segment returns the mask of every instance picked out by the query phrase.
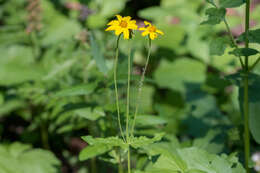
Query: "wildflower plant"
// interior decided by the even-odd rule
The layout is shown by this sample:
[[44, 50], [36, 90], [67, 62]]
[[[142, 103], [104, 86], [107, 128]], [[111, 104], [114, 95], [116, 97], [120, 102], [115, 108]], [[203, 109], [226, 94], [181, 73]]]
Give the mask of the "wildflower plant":
[[[138, 29], [135, 19], [134, 21], [130, 16], [124, 17], [116, 15], [117, 20], [113, 20], [108, 23], [108, 28], [105, 29], [105, 31], [114, 31], [114, 33], [117, 37], [114, 63], [113, 72], [116, 103], [117, 115], [118, 124], [120, 133], [122, 138], [116, 137], [102, 138], [98, 138], [94, 139], [90, 136], [83, 137], [83, 141], [84, 140], [92, 145], [92, 148], [88, 147], [83, 150], [80, 155], [80, 160], [85, 160], [90, 157], [86, 155], [97, 147], [106, 146], [104, 149], [97, 153], [98, 156], [114, 148], [120, 148], [127, 151], [127, 167], [128, 173], [131, 173], [131, 147], [135, 149], [141, 148], [149, 144], [151, 144], [157, 141], [160, 141], [163, 136], [163, 133], [155, 134], [154, 138], [140, 137], [135, 137], [134, 134], [135, 124], [136, 118], [138, 114], [138, 110], [140, 103], [143, 81], [144, 83], [145, 73], [148, 66], [151, 53], [151, 41], [158, 37], [158, 33], [162, 35], [165, 34], [160, 30], [158, 30], [155, 26], [150, 23], [146, 21], [144, 23], [147, 27], [139, 29], [144, 37], [148, 36], [148, 53], [144, 69], [142, 73], [139, 85], [136, 108], [135, 107], [134, 120], [130, 125], [130, 98], [131, 76], [131, 53], [130, 40], [132, 36], [133, 31]], [[128, 67], [126, 99], [126, 106], [125, 117], [126, 121], [124, 133], [121, 120], [121, 112], [119, 104], [119, 99], [117, 79], [117, 68], [118, 64], [119, 52], [120, 41], [121, 37], [129, 41], [128, 62]], [[120, 153], [119, 151], [118, 162], [118, 171], [122, 173], [122, 166]]]
[[[250, 47], [250, 43], [260, 43], [259, 36], [258, 38], [259, 29], [255, 30], [250, 30], [250, 0], [242, 1], [235, 1], [229, 0], [223, 1], [209, 0], [205, 0], [212, 6], [206, 10], [206, 14], [209, 18], [205, 21], [201, 23], [204, 24], [215, 25], [224, 22], [226, 29], [229, 36], [229, 40], [222, 39], [222, 41], [218, 41], [214, 43], [216, 47], [223, 45], [226, 43], [230, 43], [230, 46], [233, 50], [229, 54], [236, 56], [239, 60], [241, 66], [241, 70], [236, 74], [226, 77], [232, 81], [236, 80], [239, 87], [240, 101], [241, 109], [243, 114], [244, 134], [244, 152], [246, 173], [250, 172], [249, 164], [250, 162], [250, 131], [255, 140], [260, 144], [260, 139], [259, 130], [260, 132], [259, 124], [257, 125], [259, 121], [259, 115], [255, 113], [259, 106], [259, 99], [255, 96], [251, 94], [257, 93], [256, 86], [260, 77], [252, 72], [260, 60], [259, 56], [252, 65], [249, 62], [250, 57], [259, 55], [259, 51]], [[245, 4], [245, 32], [238, 37], [236, 41], [231, 31], [230, 27], [226, 18], [226, 8], [233, 8], [241, 6], [241, 5]], [[238, 42], [244, 42], [244, 47], [239, 46]], [[218, 52], [218, 55], [221, 55], [225, 52]]]

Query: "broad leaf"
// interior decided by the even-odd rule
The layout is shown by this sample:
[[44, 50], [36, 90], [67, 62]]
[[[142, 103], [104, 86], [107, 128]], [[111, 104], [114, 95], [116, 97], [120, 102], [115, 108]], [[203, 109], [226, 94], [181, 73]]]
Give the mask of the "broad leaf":
[[[248, 38], [250, 43], [256, 43], [260, 44], [260, 29], [255, 29], [257, 30], [250, 30], [248, 34]], [[245, 33], [241, 34], [238, 38], [238, 41], [245, 41], [245, 38], [246, 34]]]
[[206, 10], [206, 15], [208, 16], [208, 20], [201, 23], [202, 24], [206, 24], [215, 25], [221, 23], [224, 19], [226, 12], [225, 8], [210, 8]]
[[40, 149], [32, 149], [31, 146], [22, 144], [20, 143], [13, 143], [9, 145], [0, 145], [0, 172], [3, 173], [31, 173], [29, 172], [38, 173], [57, 173], [58, 171], [57, 166], [61, 165], [60, 164], [59, 160], [55, 157], [53, 153]]
[[226, 37], [219, 37], [221, 38], [214, 39], [211, 41], [210, 46], [210, 54], [212, 55], [216, 55], [220, 56], [224, 54], [227, 47], [230, 43], [230, 39]]
[[221, 7], [226, 8], [233, 8], [238, 7], [245, 3], [245, 0], [220, 0], [219, 2]]

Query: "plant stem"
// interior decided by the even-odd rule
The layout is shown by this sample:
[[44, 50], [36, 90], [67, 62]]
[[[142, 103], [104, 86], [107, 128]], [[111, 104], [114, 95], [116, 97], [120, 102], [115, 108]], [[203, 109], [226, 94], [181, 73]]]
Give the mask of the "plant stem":
[[253, 70], [260, 61], [260, 57], [258, 57], [258, 58], [253, 65], [249, 68], [249, 72]]
[[95, 157], [91, 159], [91, 173], [97, 173], [97, 167], [96, 162], [96, 158]]
[[[130, 85], [131, 69], [131, 51], [130, 42], [129, 40], [129, 44], [128, 59], [128, 72], [127, 89], [127, 93], [126, 110], [126, 140], [128, 144], [128, 146], [130, 142], [129, 139], [129, 108], [130, 98], [129, 100], [130, 96]], [[129, 145], [128, 148], [128, 173], [131, 173], [131, 169], [130, 156], [130, 147]]]
[[130, 148], [130, 144], [128, 147], [128, 173], [131, 173], [131, 162], [130, 151], [131, 153]]
[[[244, 77], [244, 139], [245, 147], [244, 145], [245, 155], [245, 166], [247, 173], [250, 173], [249, 166], [248, 167], [249, 162], [250, 152], [250, 143], [249, 124], [249, 110], [248, 85], [249, 66], [248, 63], [248, 58], [246, 55], [245, 60], [245, 68], [244, 70], [246, 74]], [[245, 30], [246, 35], [245, 46], [247, 49], [249, 46], [249, 39], [248, 39], [250, 23], [250, 0], [246, 0], [246, 11]]]
[[[227, 21], [225, 17], [224, 19], [224, 22], [227, 30], [229, 34], [229, 36], [231, 40], [233, 45], [237, 48], [238, 48], [238, 45], [236, 43], [231, 31]], [[240, 55], [239, 56], [239, 60], [242, 68], [246, 67], [245, 66]]]
[[118, 62], [119, 50], [119, 43], [121, 35], [119, 35], [117, 39], [116, 48], [116, 54], [114, 64], [114, 85], [115, 89], [116, 101], [117, 112], [118, 118], [118, 122], [121, 135], [124, 141], [125, 141], [124, 133], [123, 132], [122, 128], [120, 115], [119, 100], [118, 94], [117, 81], [117, 66]]
[[137, 99], [135, 111], [134, 118], [132, 126], [131, 133], [132, 137], [134, 135], [134, 131], [136, 120], [137, 114], [138, 116], [138, 111], [140, 103], [141, 95], [142, 91], [142, 87], [144, 82], [145, 77], [145, 73], [146, 73], [149, 62], [151, 51], [151, 40], [148, 35], [149, 42], [148, 45], [148, 53], [144, 69], [143, 70], [141, 78], [139, 85]]

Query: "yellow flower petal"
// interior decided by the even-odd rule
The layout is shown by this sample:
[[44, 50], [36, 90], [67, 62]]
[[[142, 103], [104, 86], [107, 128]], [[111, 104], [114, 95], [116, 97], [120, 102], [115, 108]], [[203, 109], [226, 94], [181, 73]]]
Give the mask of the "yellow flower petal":
[[113, 26], [109, 26], [105, 31], [109, 31], [116, 30], [120, 27], [116, 26], [112, 25]]
[[120, 23], [123, 18], [121, 17], [123, 16], [118, 15], [116, 15], [117, 18]]
[[126, 22], [130, 22], [131, 18], [130, 16], [127, 16], [122, 19], [126, 21]]
[[151, 26], [152, 24], [150, 22], [146, 21], [144, 21], [144, 24], [147, 25]]
[[135, 24], [129, 24], [128, 27], [129, 29], [136, 30], [138, 29], [138, 26]]
[[116, 31], [115, 29], [115, 34], [118, 36], [119, 35], [123, 32], [122, 28], [118, 27]]
[[113, 20], [111, 21], [106, 25], [119, 25], [119, 21], [115, 20]]
[[144, 31], [143, 33], [142, 31], [142, 36], [145, 36], [149, 34], [149, 31]]
[[126, 29], [123, 31], [124, 37], [124, 39], [129, 39], [129, 36], [130, 34], [128, 29]]
[[160, 30], [157, 29], [156, 32], [162, 35], [164, 35], [164, 33]]
[[147, 30], [147, 29], [143, 27], [138, 29], [141, 31], [143, 31]]
[[157, 38], [157, 34], [155, 33], [150, 33], [150, 35], [149, 35], [152, 40], [155, 40], [153, 39]]

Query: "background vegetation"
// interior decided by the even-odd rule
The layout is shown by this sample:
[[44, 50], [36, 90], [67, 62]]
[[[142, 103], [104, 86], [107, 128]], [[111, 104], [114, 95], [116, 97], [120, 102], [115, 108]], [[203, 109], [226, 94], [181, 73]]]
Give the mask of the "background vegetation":
[[[132, 164], [136, 173], [171, 172], [199, 173], [204, 172], [213, 173], [242, 173], [244, 170], [241, 164], [243, 160], [243, 123], [239, 103], [239, 89], [231, 82], [235, 82], [230, 75], [239, 71], [240, 67], [238, 58], [228, 53], [232, 50], [223, 40], [227, 35], [223, 22], [215, 27], [200, 24], [206, 19], [205, 11], [209, 4], [202, 0], [69, 0], [0, 0], [0, 167], [0, 173], [80, 173], [117, 172], [117, 164], [119, 160], [123, 162], [121, 166], [125, 168], [125, 153], [116, 149], [89, 148], [91, 144], [83, 141], [80, 136], [106, 137], [119, 135], [113, 84], [113, 62], [116, 37], [110, 33], [104, 32], [107, 22], [119, 14], [133, 16], [139, 24], [144, 20], [152, 21], [166, 34], [153, 42], [151, 58], [141, 100], [140, 114], [137, 118], [137, 134], [151, 137], [155, 134], [165, 132], [162, 141], [142, 147], [133, 151]], [[147, 42], [137, 32], [133, 38], [132, 75], [133, 87], [131, 91], [131, 111], [135, 105], [139, 79], [144, 65], [147, 52]], [[125, 87], [127, 75], [127, 41], [121, 41], [118, 74], [120, 98], [125, 98]], [[227, 9], [227, 19], [230, 24], [232, 33], [236, 38], [243, 33], [244, 7]], [[251, 28], [260, 28], [260, 1], [252, 0]], [[254, 153], [260, 150], [256, 138], [251, 138], [251, 152]], [[260, 64], [255, 68], [254, 73], [260, 75]], [[251, 47], [259, 50], [260, 44], [252, 44]], [[257, 96], [259, 86], [251, 93]], [[251, 65], [258, 57], [250, 57]], [[125, 106], [125, 99], [121, 99], [120, 106]], [[256, 107], [255, 112], [260, 112], [260, 107]], [[258, 130], [254, 135], [260, 135]], [[104, 153], [101, 157], [94, 157]]]

